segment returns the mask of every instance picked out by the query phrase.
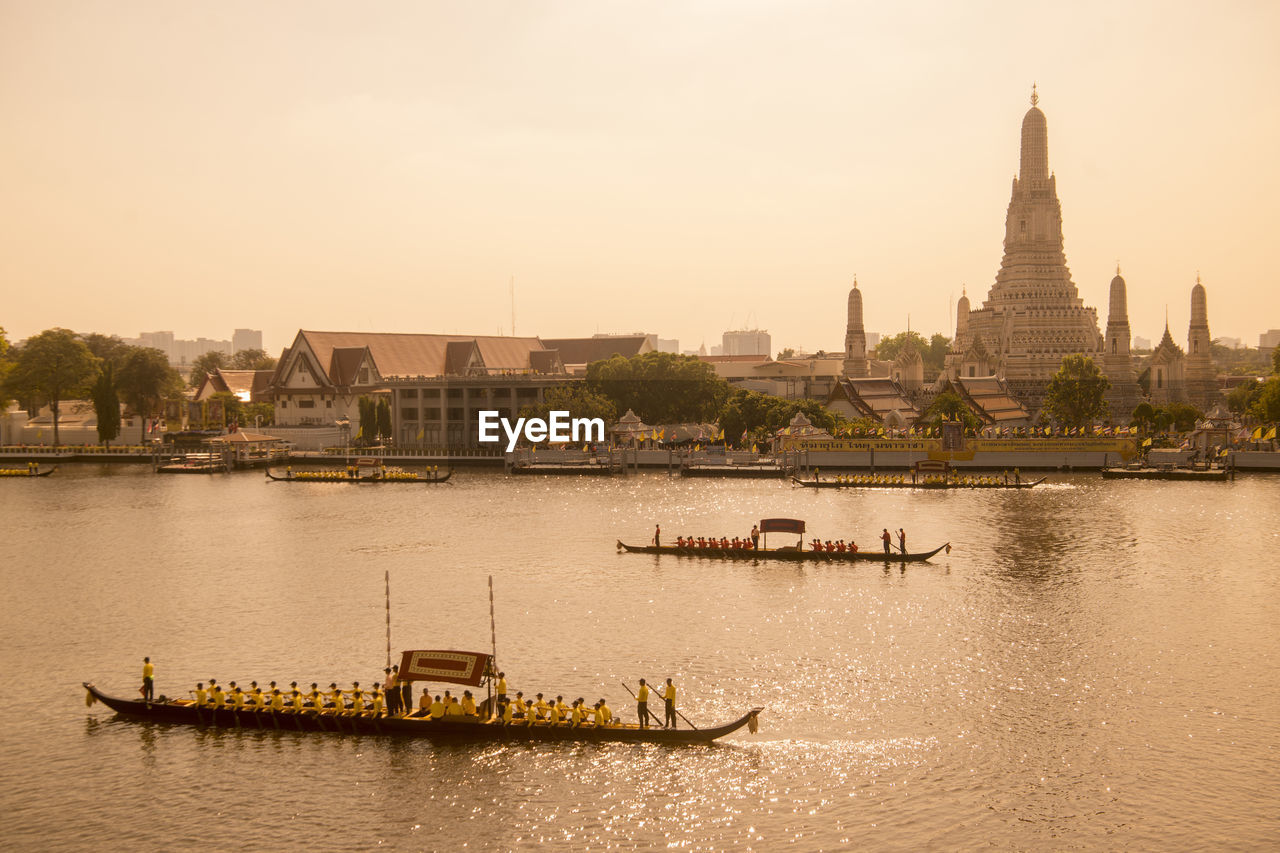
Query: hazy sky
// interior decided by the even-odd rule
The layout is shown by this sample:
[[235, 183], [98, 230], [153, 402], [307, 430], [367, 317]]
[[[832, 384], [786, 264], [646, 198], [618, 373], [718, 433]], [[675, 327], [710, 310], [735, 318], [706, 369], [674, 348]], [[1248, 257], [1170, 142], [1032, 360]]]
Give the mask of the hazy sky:
[[1065, 221], [1066, 255], [1080, 293], [1105, 325], [1108, 287], [1118, 259], [1127, 282], [1133, 334], [1157, 339], [1167, 310], [1174, 337], [1185, 347], [1191, 287], [1199, 270], [1208, 292], [1210, 332], [1256, 344], [1259, 331], [1280, 326], [1276, 248], [1280, 208], [1280, 111], [1273, 106], [1280, 80], [1280, 3], [1134, 3], [636, 2], [57, 2], [0, 0], [0, 323], [14, 340], [54, 325], [126, 335], [166, 328], [183, 337], [229, 337], [234, 327], [262, 328], [273, 352], [301, 329], [510, 333], [509, 279], [515, 277], [516, 333], [558, 336], [641, 330], [710, 347], [726, 328], [766, 327], [775, 347], [842, 347], [846, 293], [855, 273], [863, 290], [868, 331], [952, 331], [951, 307], [965, 284], [977, 308], [994, 279], [1029, 88], [1038, 82]]

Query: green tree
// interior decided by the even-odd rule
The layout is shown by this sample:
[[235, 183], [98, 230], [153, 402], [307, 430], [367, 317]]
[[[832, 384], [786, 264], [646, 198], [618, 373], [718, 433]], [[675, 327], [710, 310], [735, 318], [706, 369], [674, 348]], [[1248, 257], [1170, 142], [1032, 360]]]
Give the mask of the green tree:
[[803, 413], [814, 426], [833, 432], [847, 423], [842, 417], [826, 409], [822, 403], [813, 399], [795, 400], [743, 389], [735, 389], [720, 411], [717, 421], [724, 433], [726, 443], [749, 446], [754, 442], [767, 440], [779, 429], [786, 427], [797, 414]]
[[356, 444], [360, 446], [374, 444], [377, 429], [377, 402], [372, 398], [365, 396], [358, 400], [359, 421]]
[[794, 358], [796, 354], [794, 348], [787, 347], [777, 353], [776, 359], [779, 360]]
[[1263, 385], [1257, 399], [1252, 403], [1249, 409], [1249, 414], [1259, 421], [1266, 423], [1274, 423], [1280, 421], [1280, 374], [1270, 378]]
[[49, 405], [53, 420], [55, 448], [60, 444], [59, 425], [60, 407], [61, 401], [83, 394], [96, 373], [97, 360], [87, 346], [68, 329], [52, 328], [32, 337], [25, 343], [9, 376], [7, 384], [14, 396], [33, 406], [41, 400]]
[[225, 369], [229, 367], [229, 361], [225, 353], [215, 350], [211, 350], [196, 358], [193, 363], [189, 381], [190, 387], [197, 388], [204, 381], [205, 377], [216, 369]]
[[275, 368], [277, 359], [268, 356], [265, 350], [254, 348], [236, 351], [230, 362], [231, 369], [248, 370], [265, 370]]
[[220, 418], [214, 416], [212, 425], [226, 427], [233, 424], [239, 425], [242, 413], [243, 402], [232, 392], [225, 391], [212, 394], [208, 399], [208, 413], [220, 412]]
[[1164, 407], [1163, 412], [1167, 418], [1167, 425], [1172, 425], [1174, 429], [1180, 432], [1187, 432], [1194, 429], [1196, 421], [1203, 417], [1202, 411], [1189, 404], [1175, 402]]
[[242, 404], [241, 413], [246, 427], [252, 423], [255, 427], [270, 426], [274, 421], [274, 407], [271, 403], [263, 402]]
[[620, 415], [612, 401], [591, 389], [583, 381], [570, 384], [552, 387], [545, 392], [543, 402], [533, 405], [522, 407], [518, 413], [520, 417], [534, 417], [546, 419], [551, 411], [567, 411], [575, 418], [599, 418], [606, 424], [606, 428], [615, 423]]
[[183, 387], [180, 374], [170, 366], [163, 352], [153, 348], [131, 347], [119, 368], [117, 385], [126, 405], [143, 419], [160, 415], [164, 401], [175, 395], [180, 395]]
[[98, 333], [87, 333], [79, 336], [96, 358], [104, 362], [108, 362], [118, 369], [123, 363], [128, 354], [133, 348], [116, 336], [105, 335]]
[[1157, 414], [1155, 408], [1148, 402], [1145, 401], [1138, 404], [1132, 412], [1131, 426], [1137, 427], [1142, 435], [1152, 431], [1156, 428], [1157, 418]]
[[1272, 349], [1271, 364], [1272, 362], [1272, 373], [1276, 375], [1280, 375], [1280, 345]]
[[935, 333], [927, 341], [920, 333], [913, 331], [905, 331], [881, 339], [875, 350], [875, 358], [889, 362], [896, 359], [909, 338], [920, 355], [923, 365], [928, 373], [935, 375], [943, 369], [945, 357], [950, 347], [951, 339], [940, 333]]
[[13, 366], [13, 362], [11, 358], [12, 350], [7, 339], [7, 335], [3, 327], [0, 327], [0, 412], [5, 411], [8, 407], [10, 400], [7, 384], [7, 378]]
[[110, 360], [103, 362], [97, 378], [91, 390], [91, 395], [96, 415], [98, 439], [103, 445], [109, 447], [109, 442], [119, 436], [121, 423], [119, 403], [115, 378], [115, 368]]
[[1050, 379], [1043, 405], [1043, 412], [1062, 427], [1082, 427], [1103, 419], [1107, 415], [1108, 407], [1104, 397], [1111, 384], [1090, 357], [1078, 353], [1063, 357], [1059, 371]]
[[966, 431], [972, 431], [977, 429], [981, 426], [982, 422], [972, 411], [960, 396], [953, 390], [948, 389], [937, 395], [921, 416], [921, 421], [935, 426], [944, 422], [951, 422], [958, 421], [962, 422]]
[[1230, 411], [1238, 415], [1242, 415], [1248, 412], [1251, 407], [1263, 392], [1263, 384], [1255, 379], [1251, 379], [1236, 386], [1227, 396], [1227, 404]]
[[587, 365], [587, 380], [591, 390], [608, 398], [620, 413], [630, 409], [648, 423], [707, 422], [716, 416], [730, 392], [729, 384], [719, 377], [710, 365], [696, 358], [655, 351], [627, 358], [618, 355]]
[[376, 427], [379, 440], [385, 442], [390, 440], [392, 436], [392, 418], [390, 405], [387, 399], [385, 397], [377, 399], [376, 410]]

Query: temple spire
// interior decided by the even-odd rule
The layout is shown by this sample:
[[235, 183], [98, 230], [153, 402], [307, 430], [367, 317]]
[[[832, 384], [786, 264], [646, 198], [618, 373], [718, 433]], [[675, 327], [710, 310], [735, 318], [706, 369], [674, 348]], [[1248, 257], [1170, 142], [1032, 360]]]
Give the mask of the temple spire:
[[1033, 87], [1030, 102], [1033, 107], [1035, 107], [1038, 105], [1039, 97], [1037, 91], [1037, 86], [1035, 82], [1033, 82]]

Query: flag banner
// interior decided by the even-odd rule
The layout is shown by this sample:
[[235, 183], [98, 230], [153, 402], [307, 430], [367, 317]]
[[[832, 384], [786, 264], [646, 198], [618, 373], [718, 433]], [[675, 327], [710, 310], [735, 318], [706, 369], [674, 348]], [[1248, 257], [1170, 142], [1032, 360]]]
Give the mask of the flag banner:
[[759, 527], [761, 533], [784, 533], [803, 534], [806, 528], [804, 520], [783, 518], [761, 519]]
[[403, 652], [398, 678], [409, 681], [420, 680], [479, 686], [486, 671], [489, 658], [489, 654], [448, 650], [407, 650]]

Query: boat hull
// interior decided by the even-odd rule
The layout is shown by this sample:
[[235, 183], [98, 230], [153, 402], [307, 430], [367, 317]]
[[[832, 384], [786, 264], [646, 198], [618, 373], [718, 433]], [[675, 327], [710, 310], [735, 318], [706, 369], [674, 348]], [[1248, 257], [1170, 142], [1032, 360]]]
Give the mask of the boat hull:
[[821, 481], [807, 480], [791, 477], [794, 484], [808, 488], [830, 489], [849, 488], [895, 488], [940, 490], [945, 489], [959, 490], [982, 489], [1029, 489], [1043, 482], [1046, 478], [1042, 477], [1032, 481], [1017, 483], [968, 484], [939, 482], [933, 483], [894, 482], [878, 483], [862, 483], [831, 481]]
[[680, 475], [684, 477], [748, 478], [782, 478], [788, 475], [789, 469], [773, 466], [723, 465], [706, 465], [704, 466], [685, 466], [680, 469]]
[[661, 729], [619, 725], [606, 727], [535, 724], [531, 726], [520, 724], [505, 725], [473, 719], [437, 720], [415, 717], [376, 717], [313, 711], [289, 712], [201, 708], [191, 703], [147, 702], [110, 696], [86, 681], [84, 685], [90, 696], [125, 718], [161, 723], [237, 729], [328, 733], [421, 738], [444, 742], [627, 742], [678, 745], [708, 743], [749, 725], [763, 709], [755, 707], [733, 722], [710, 728]]
[[29, 478], [46, 477], [52, 475], [57, 469], [57, 465], [46, 467], [38, 467], [33, 474], [31, 470], [24, 468], [0, 468], [0, 477], [16, 479], [19, 478]]
[[1108, 479], [1134, 479], [1200, 481], [1225, 481], [1232, 478], [1232, 472], [1226, 469], [1212, 469], [1208, 470], [1186, 469], [1141, 468], [1141, 469], [1110, 468], [1102, 470], [1102, 477]]
[[279, 476], [268, 469], [265, 475], [270, 479], [278, 482], [301, 483], [368, 483], [391, 484], [428, 484], [443, 483], [449, 480], [453, 474], [452, 470], [429, 477], [419, 475], [414, 477], [384, 477], [378, 474], [369, 474], [356, 477], [343, 476], [333, 477]]
[[770, 560], [823, 563], [876, 562], [892, 563], [913, 562], [924, 562], [946, 549], [949, 554], [951, 544], [947, 543], [928, 552], [904, 553], [899, 552], [867, 551], [852, 552], [801, 550], [793, 548], [774, 549], [694, 548], [671, 546], [630, 546], [618, 539], [617, 550], [635, 553], [743, 561]]

